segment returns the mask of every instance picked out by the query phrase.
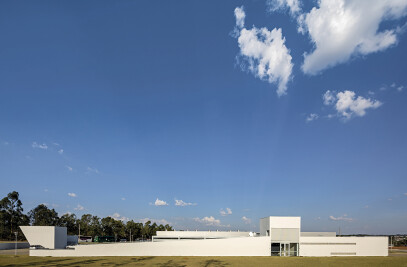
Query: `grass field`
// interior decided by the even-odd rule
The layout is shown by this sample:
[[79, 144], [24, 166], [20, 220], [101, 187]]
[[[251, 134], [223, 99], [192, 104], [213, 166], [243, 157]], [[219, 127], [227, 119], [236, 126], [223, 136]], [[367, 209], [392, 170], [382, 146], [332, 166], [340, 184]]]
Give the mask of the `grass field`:
[[293, 257], [289, 258], [271, 257], [89, 257], [67, 258], [36, 257], [22, 256], [2, 255], [0, 258], [0, 266], [157, 266], [166, 267], [197, 266], [201, 267], [218, 266], [305, 266], [366, 266], [370, 267], [375, 266], [407, 266], [407, 257], [340, 257], [318, 258], [311, 258]]

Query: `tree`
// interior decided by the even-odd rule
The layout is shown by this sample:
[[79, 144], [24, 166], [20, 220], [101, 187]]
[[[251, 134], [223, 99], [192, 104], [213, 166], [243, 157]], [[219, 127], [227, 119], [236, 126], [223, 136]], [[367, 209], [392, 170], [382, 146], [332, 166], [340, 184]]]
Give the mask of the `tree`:
[[[18, 225], [23, 225], [25, 217], [24, 219], [22, 204], [21, 200], [19, 198], [19, 193], [15, 191], [11, 192], [5, 197], [0, 201], [0, 218], [2, 222], [2, 237], [5, 238], [5, 237], [12, 238], [13, 236], [13, 232], [18, 232]], [[8, 234], [6, 229], [9, 229]]]
[[133, 241], [136, 237], [137, 238], [141, 237], [142, 233], [143, 224], [141, 223], [137, 223], [132, 220], [126, 223], [126, 236], [127, 234], [130, 238], [130, 232], [133, 238], [132, 239]]
[[75, 214], [64, 214], [59, 220], [58, 225], [67, 228], [67, 234], [70, 235], [76, 235], [78, 232], [78, 221]]
[[59, 221], [59, 218], [57, 213], [54, 209], [50, 209], [46, 206], [44, 204], [40, 204], [29, 212], [28, 215], [33, 226], [57, 226]]

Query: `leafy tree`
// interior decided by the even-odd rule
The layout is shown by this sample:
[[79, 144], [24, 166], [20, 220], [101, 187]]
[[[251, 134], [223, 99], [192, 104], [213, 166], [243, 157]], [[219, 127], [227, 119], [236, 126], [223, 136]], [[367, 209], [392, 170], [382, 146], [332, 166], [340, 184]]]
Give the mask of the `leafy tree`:
[[[25, 223], [25, 219], [23, 213], [22, 203], [19, 197], [19, 193], [15, 191], [10, 193], [0, 201], [0, 218], [2, 222], [1, 224], [2, 234], [2, 238], [7, 238], [5, 237], [11, 238], [15, 235], [12, 233], [18, 231], [18, 225]], [[9, 231], [5, 230], [8, 229]]]
[[44, 204], [40, 204], [29, 212], [28, 215], [33, 226], [57, 226], [59, 221], [59, 218], [57, 213], [54, 209], [50, 209], [46, 206]]
[[59, 220], [59, 221], [58, 225], [60, 226], [67, 227], [67, 234], [70, 235], [74, 235], [78, 234], [78, 221], [75, 214], [64, 214]]

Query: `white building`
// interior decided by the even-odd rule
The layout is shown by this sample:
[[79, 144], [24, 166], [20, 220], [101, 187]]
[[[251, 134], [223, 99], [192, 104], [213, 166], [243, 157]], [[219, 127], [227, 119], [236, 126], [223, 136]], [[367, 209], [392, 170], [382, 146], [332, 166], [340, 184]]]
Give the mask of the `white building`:
[[260, 234], [248, 232], [214, 231], [158, 231], [152, 242], [114, 243], [105, 244], [79, 245], [67, 249], [60, 244], [67, 244], [66, 227], [64, 231], [59, 229], [65, 227], [39, 227], [27, 226], [21, 228], [31, 246], [41, 246], [46, 249], [30, 249], [30, 256], [155, 256], [388, 256], [388, 237], [337, 237], [335, 232], [301, 232], [301, 217], [276, 217], [272, 216], [260, 219]]

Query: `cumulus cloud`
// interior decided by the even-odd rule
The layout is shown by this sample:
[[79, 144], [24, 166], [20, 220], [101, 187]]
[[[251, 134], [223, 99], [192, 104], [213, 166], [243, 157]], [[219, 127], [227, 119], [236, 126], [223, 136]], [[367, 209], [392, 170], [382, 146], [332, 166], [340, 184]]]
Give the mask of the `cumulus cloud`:
[[67, 165], [66, 166], [66, 167], [69, 171], [73, 171], [73, 168]]
[[275, 28], [270, 31], [264, 27], [260, 29], [255, 27], [248, 29], [244, 28], [245, 13], [243, 7], [237, 7], [235, 10], [236, 25], [235, 32], [240, 50], [239, 59], [241, 59], [241, 68], [250, 72], [256, 77], [269, 83], [278, 85], [277, 91], [278, 97], [286, 94], [287, 88], [287, 84], [291, 78], [291, 76], [293, 65], [291, 61], [292, 59], [290, 52], [285, 45], [285, 39], [282, 35], [282, 30]]
[[197, 205], [196, 203], [192, 203], [184, 202], [183, 200], [179, 200], [175, 199], [175, 206], [190, 206]]
[[33, 148], [37, 148], [45, 150], [49, 149], [48, 148], [48, 147], [45, 143], [41, 144], [36, 143], [38, 142], [33, 142], [32, 145]]
[[74, 193], [68, 193], [68, 196], [72, 197], [76, 197], [78, 196]]
[[335, 108], [339, 116], [345, 119], [345, 120], [349, 119], [353, 116], [357, 116], [361, 117], [365, 115], [367, 109], [375, 109], [381, 106], [383, 104], [379, 101], [370, 99], [371, 98], [365, 98], [361, 96], [355, 97], [355, 92], [346, 90], [342, 92], [338, 92], [336, 95], [332, 92], [328, 90], [323, 96], [323, 100], [325, 105], [334, 105]]
[[333, 221], [345, 221], [350, 222], [354, 221], [354, 219], [349, 217], [348, 218], [346, 214], [344, 215], [339, 217], [329, 216], [329, 219]]
[[301, 10], [300, 6], [300, 2], [297, 0], [268, 0], [266, 3], [267, 7], [269, 12], [282, 11], [289, 10], [291, 15], [294, 16], [298, 15], [299, 14]]
[[318, 119], [319, 117], [319, 115], [315, 113], [313, 113], [309, 114], [306, 118], [306, 122], [310, 122]]
[[200, 223], [210, 226], [220, 226], [220, 220], [216, 219], [212, 216], [208, 217], [203, 217], [202, 219], [197, 217], [195, 218], [193, 218], [193, 220], [199, 223]]
[[148, 221], [152, 222], [153, 223], [166, 225], [167, 224], [171, 224], [170, 222], [164, 219], [160, 219], [146, 218], [142, 218], [144, 219], [139, 219], [136, 221], [143, 223], [143, 224], [147, 222]]
[[241, 218], [244, 223], [246, 224], [250, 224], [251, 223], [251, 219], [250, 219], [245, 216], [244, 216]]
[[85, 208], [79, 204], [78, 204], [76, 208], [74, 208], [74, 210], [81, 211], [83, 211]]
[[110, 217], [116, 220], [124, 222], [130, 221], [130, 219], [128, 217], [122, 216], [118, 213], [117, 212], [112, 215]]
[[58, 152], [61, 156], [62, 155], [64, 151], [63, 149], [59, 149]]
[[165, 201], [161, 200], [157, 198], [153, 205], [158, 206], [168, 206], [169, 204]]
[[124, 201], [127, 199], [124, 197], [122, 197], [121, 200]]
[[302, 15], [300, 21], [299, 30], [303, 32], [307, 32], [315, 48], [312, 52], [304, 54], [304, 62], [302, 66], [303, 73], [314, 75], [325, 69], [347, 61], [353, 56], [364, 55], [385, 50], [390, 47], [397, 44], [398, 36], [402, 30], [398, 27], [379, 31], [379, 27], [383, 21], [395, 20], [399, 19], [407, 15], [407, 1], [403, 0], [388, 0], [390, 1], [378, 0], [363, 1], [357, 0], [320, 0], [317, 7], [315, 7], [308, 13]]
[[226, 210], [221, 209], [220, 212], [221, 216], [225, 216], [230, 215], [232, 214], [232, 210], [230, 208], [226, 208]]

